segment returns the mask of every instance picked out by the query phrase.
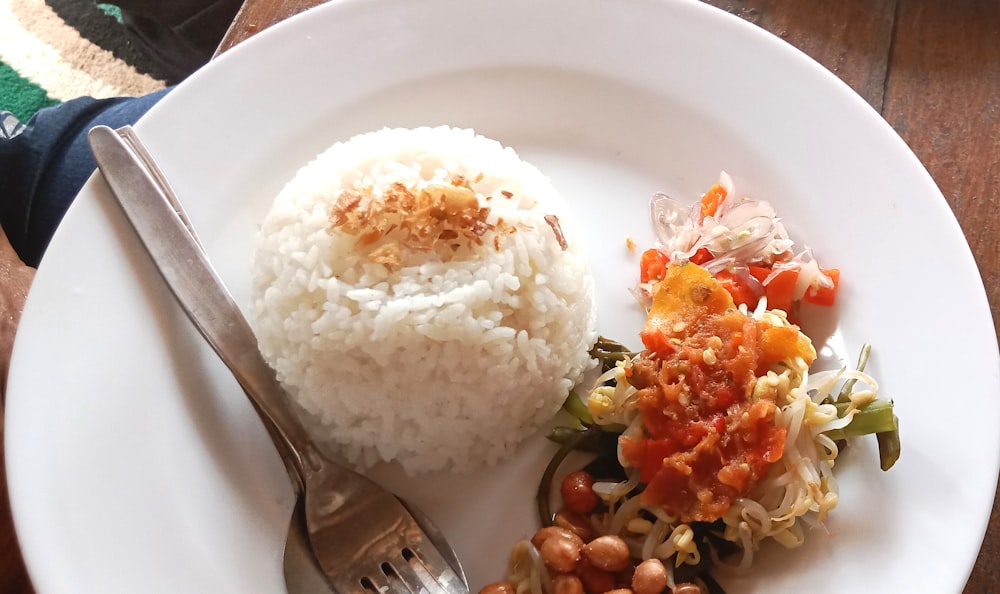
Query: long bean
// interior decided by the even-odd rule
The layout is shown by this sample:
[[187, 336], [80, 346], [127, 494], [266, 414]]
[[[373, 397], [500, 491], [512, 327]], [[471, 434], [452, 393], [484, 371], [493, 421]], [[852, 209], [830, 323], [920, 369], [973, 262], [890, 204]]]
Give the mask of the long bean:
[[[894, 413], [893, 402], [883, 399], [878, 399], [860, 407], [850, 423], [846, 427], [825, 432], [827, 436], [836, 441], [844, 440], [853, 437], [875, 434], [878, 442], [881, 468], [884, 472], [892, 467], [900, 456], [900, 446], [898, 418]], [[843, 416], [850, 406], [849, 402], [842, 403], [838, 402], [834, 405], [838, 408], [838, 416]]]

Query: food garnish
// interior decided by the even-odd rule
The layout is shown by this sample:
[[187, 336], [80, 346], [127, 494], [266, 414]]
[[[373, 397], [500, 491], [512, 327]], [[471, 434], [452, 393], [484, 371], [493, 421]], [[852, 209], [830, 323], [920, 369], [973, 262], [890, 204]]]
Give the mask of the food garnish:
[[766, 297], [769, 308], [783, 310], [791, 319], [796, 319], [801, 301], [828, 306], [833, 305], [840, 278], [840, 270], [820, 267], [808, 248], [796, 253], [782, 222], [769, 202], [746, 197], [736, 197], [732, 179], [723, 171], [718, 183], [714, 184], [694, 206], [688, 206], [662, 193], [654, 194], [650, 201], [650, 215], [659, 245], [642, 254], [640, 294], [648, 298], [653, 283], [661, 279], [667, 262], [689, 261], [705, 268], [731, 293], [737, 305], [745, 305], [752, 311], [761, 298]]
[[[653, 197], [650, 211], [660, 244], [642, 253], [636, 294], [648, 312], [640, 336], [644, 349], [636, 353], [602, 336], [591, 352], [603, 372], [586, 396], [570, 395], [564, 406], [565, 420], [548, 437], [562, 444], [543, 474], [537, 498], [541, 531], [514, 547], [506, 583], [516, 592], [552, 592], [567, 584], [593, 594], [627, 587], [635, 594], [722, 592], [711, 570], [748, 570], [760, 543], [769, 538], [789, 549], [803, 544], [806, 527], [818, 526], [837, 505], [840, 491], [832, 467], [848, 439], [876, 434], [882, 470], [889, 470], [900, 455], [898, 424], [891, 401], [878, 396], [878, 382], [865, 372], [872, 348], [864, 345], [856, 369], [809, 371], [817, 355], [811, 340], [795, 324], [802, 302], [825, 306], [834, 304], [841, 272], [819, 266], [808, 249], [797, 252], [770, 204], [747, 198], [736, 199], [731, 178], [725, 174], [690, 208], [659, 193]], [[567, 456], [576, 449], [594, 454], [591, 463], [556, 480]], [[550, 507], [557, 481], [562, 507]], [[607, 554], [594, 560], [593, 549]]]
[[351, 190], [344, 190], [330, 209], [330, 227], [358, 237], [355, 244], [359, 247], [368, 246], [386, 238], [391, 238], [368, 255], [372, 262], [398, 267], [400, 247], [428, 251], [441, 243], [454, 249], [464, 243], [482, 244], [482, 235], [496, 226], [488, 222], [490, 208], [480, 204], [476, 194], [462, 177], [456, 177], [451, 184], [429, 185], [419, 189], [412, 189], [400, 183], [394, 183], [382, 196]]
[[[503, 234], [517, 232], [517, 227], [505, 224], [502, 219], [490, 222], [491, 207], [481, 203], [469, 181], [464, 176], [456, 175], [446, 184], [428, 184], [418, 188], [394, 182], [382, 195], [371, 191], [344, 190], [329, 211], [330, 228], [357, 237], [355, 244], [358, 248], [371, 247], [367, 258], [372, 262], [394, 269], [400, 266], [402, 249], [430, 251], [440, 246], [445, 247], [443, 255], [446, 259], [459, 248], [473, 244], [482, 246], [484, 234], [495, 232], [493, 243], [496, 251], [500, 251], [500, 239]], [[552, 231], [559, 246], [564, 251], [570, 249], [557, 216], [548, 213], [543, 219]], [[509, 199], [513, 194], [503, 190], [500, 194]]]

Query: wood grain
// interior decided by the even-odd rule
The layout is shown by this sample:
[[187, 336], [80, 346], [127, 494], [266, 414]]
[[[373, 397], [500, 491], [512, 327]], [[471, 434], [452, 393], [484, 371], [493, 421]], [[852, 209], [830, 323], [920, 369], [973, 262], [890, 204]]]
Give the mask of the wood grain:
[[1000, 333], [1000, 195], [1000, 36], [1000, 3], [993, 0], [902, 0], [886, 86], [885, 118], [909, 145], [931, 174], [958, 218], [983, 275], [993, 315], [994, 328]]
[[315, 6], [325, 3], [326, 0], [247, 0], [237, 14], [232, 25], [220, 44], [215, 56], [217, 56], [245, 40], [275, 24]]
[[[12, 594], [30, 594], [34, 592], [29, 579], [19, 548], [14, 529], [11, 513], [7, 487], [6, 475], [4, 471], [0, 476], [0, 592]], [[2, 424], [4, 416], [0, 409], [0, 440], [4, 434]], [[0, 470], [4, 467], [0, 462]], [[0, 446], [0, 453], [2, 453], [2, 446]]]
[[838, 0], [830, 3], [811, 0], [706, 0], [707, 3], [723, 9], [763, 28], [788, 42], [836, 74], [878, 111], [882, 109], [885, 76], [887, 71], [897, 0]]
[[[883, 115], [917, 155], [933, 177], [959, 220], [981, 272], [993, 315], [994, 329], [1000, 332], [1000, 192], [1000, 9], [1000, 3], [993, 0], [901, 0], [887, 78]], [[1000, 508], [995, 497], [987, 534], [965, 590], [968, 594], [1000, 591]]]
[[4, 231], [0, 227], [0, 592], [16, 594], [33, 592], [24, 566], [14, 530], [9, 500], [3, 454], [4, 416], [2, 405], [4, 401], [7, 370], [16, 329], [30, 285], [34, 277], [34, 269], [23, 264], [10, 244]]

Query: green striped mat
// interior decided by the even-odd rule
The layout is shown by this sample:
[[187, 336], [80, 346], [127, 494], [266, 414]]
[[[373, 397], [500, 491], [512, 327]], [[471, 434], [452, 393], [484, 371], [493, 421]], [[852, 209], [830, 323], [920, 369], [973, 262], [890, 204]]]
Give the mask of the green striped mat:
[[148, 58], [134, 45], [121, 21], [121, 13], [117, 6], [84, 0], [0, 0], [0, 109], [12, 112], [24, 122], [38, 109], [81, 96], [105, 97], [142, 95], [163, 88], [167, 77], [159, 71], [156, 63]]

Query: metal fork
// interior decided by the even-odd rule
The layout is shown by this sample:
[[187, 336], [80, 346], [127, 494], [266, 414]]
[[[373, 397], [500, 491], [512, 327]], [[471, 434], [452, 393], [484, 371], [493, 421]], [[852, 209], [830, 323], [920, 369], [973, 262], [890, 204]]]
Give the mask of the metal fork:
[[116, 131], [101, 125], [90, 130], [89, 141], [99, 167], [110, 188], [183, 310], [237, 379], [261, 416], [282, 458], [299, 498], [290, 528], [291, 535], [303, 521], [313, 555], [331, 587], [338, 592], [426, 592], [430, 594], [468, 594], [466, 579], [454, 551], [422, 513], [403, 504], [398, 498], [369, 479], [326, 458], [309, 438], [272, 370], [262, 358], [252, 330], [208, 260], [180, 204], [157, 166], [129, 126]]

